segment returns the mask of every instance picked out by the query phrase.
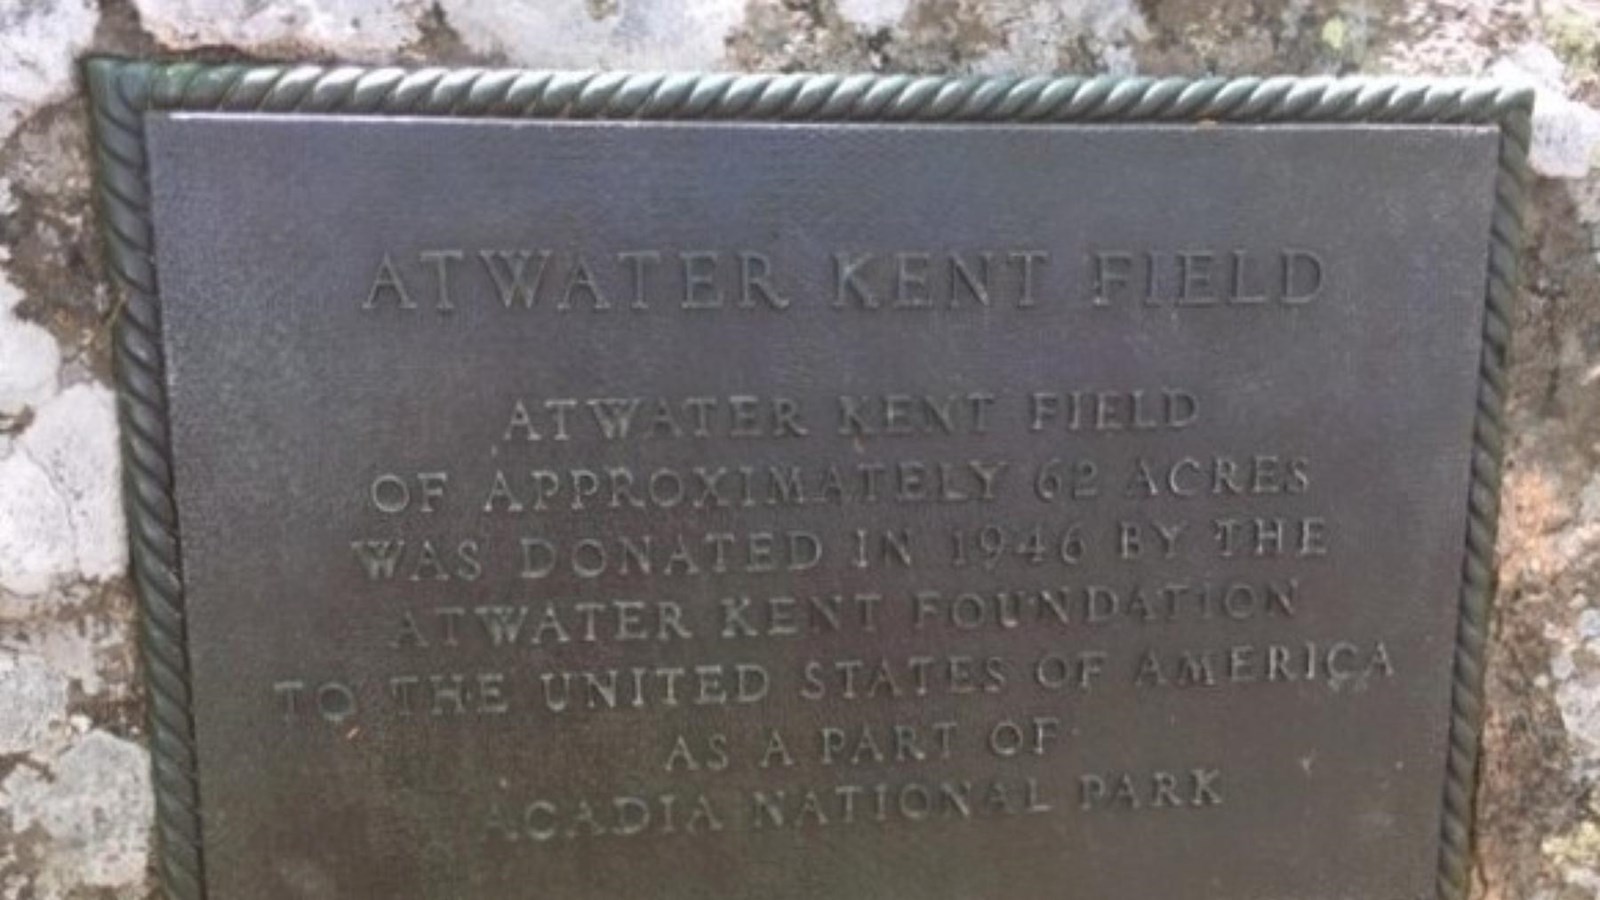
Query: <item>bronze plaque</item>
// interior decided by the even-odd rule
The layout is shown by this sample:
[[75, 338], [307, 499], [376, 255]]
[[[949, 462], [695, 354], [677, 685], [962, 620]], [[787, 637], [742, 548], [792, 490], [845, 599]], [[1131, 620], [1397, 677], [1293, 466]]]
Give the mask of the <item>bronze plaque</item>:
[[93, 69], [110, 251], [130, 297], [120, 337], [135, 542], [146, 615], [166, 880], [173, 895], [218, 898], [944, 898], [948, 900], [1407, 900], [1456, 895], [1467, 849], [1508, 291], [1524, 98], [1479, 85], [1354, 82], [976, 81], [175, 67], [101, 63]]

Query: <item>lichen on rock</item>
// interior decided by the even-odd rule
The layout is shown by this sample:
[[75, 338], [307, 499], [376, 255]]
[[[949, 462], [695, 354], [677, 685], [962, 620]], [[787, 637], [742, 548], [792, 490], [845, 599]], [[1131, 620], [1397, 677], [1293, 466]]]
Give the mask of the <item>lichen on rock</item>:
[[0, 142], [4, 141], [24, 118], [38, 107], [71, 94], [76, 56], [90, 44], [98, 17], [92, 0], [16, 0], [0, 5], [0, 76]]
[[30, 862], [38, 867], [30, 880], [32, 892], [42, 900], [62, 900], [81, 895], [84, 888], [122, 889], [131, 897], [142, 889], [149, 861], [150, 829], [153, 810], [148, 753], [138, 745], [99, 730], [89, 732], [58, 757], [40, 766], [19, 765], [0, 784], [0, 812], [10, 817], [8, 859], [0, 856], [0, 865]]
[[21, 594], [39, 593], [60, 579], [102, 580], [120, 575], [126, 564], [125, 527], [121, 524], [120, 469], [114, 402], [108, 388], [94, 384], [79, 384], [62, 391], [36, 410], [31, 424], [10, 443], [9, 453], [0, 459], [0, 497], [12, 496], [0, 503], [0, 590]]

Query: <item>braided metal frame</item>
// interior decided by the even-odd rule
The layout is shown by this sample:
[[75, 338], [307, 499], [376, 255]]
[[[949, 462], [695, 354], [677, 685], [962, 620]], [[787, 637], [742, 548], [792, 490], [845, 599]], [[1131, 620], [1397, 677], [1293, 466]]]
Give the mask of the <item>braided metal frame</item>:
[[823, 121], [1111, 123], [1383, 123], [1492, 125], [1501, 131], [1499, 168], [1486, 274], [1486, 303], [1454, 666], [1437, 895], [1440, 900], [1466, 900], [1470, 878], [1473, 812], [1483, 711], [1483, 668], [1493, 589], [1512, 302], [1515, 295], [1533, 92], [1482, 81], [1391, 78], [1299, 78], [937, 77], [801, 74], [698, 74], [200, 64], [93, 59], [87, 63], [98, 171], [98, 195], [109, 266], [123, 294], [114, 343], [134, 581], [140, 598], [159, 842], [158, 865], [167, 895], [174, 900], [204, 899], [202, 812], [197, 782], [179, 529], [175, 507], [159, 302], [143, 125], [146, 111], [175, 109], [262, 113], [650, 120], [681, 119]]

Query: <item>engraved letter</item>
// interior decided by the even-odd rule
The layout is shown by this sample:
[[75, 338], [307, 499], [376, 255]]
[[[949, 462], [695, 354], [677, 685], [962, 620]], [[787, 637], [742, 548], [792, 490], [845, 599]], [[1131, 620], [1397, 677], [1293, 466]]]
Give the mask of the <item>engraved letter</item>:
[[928, 290], [927, 275], [931, 257], [926, 253], [897, 253], [896, 258], [896, 272], [895, 289], [893, 307], [898, 308], [927, 308], [932, 306], [932, 297]]
[[365, 310], [376, 309], [383, 291], [392, 291], [398, 301], [397, 309], [412, 310], [418, 308], [411, 299], [402, 280], [395, 269], [390, 255], [386, 253], [380, 263], [368, 296], [362, 306]]
[[519, 298], [524, 309], [531, 309], [536, 303], [550, 254], [547, 250], [537, 252], [537, 264], [530, 283], [526, 277], [527, 265], [533, 254], [529, 251], [498, 251], [480, 250], [479, 257], [485, 269], [493, 281], [505, 308], [510, 309]]
[[974, 301], [985, 307], [990, 306], [990, 276], [992, 265], [993, 253], [985, 252], [979, 254], [980, 274], [976, 277], [959, 255], [952, 254], [949, 259], [950, 269], [950, 307], [956, 306], [957, 285], [963, 285]]
[[1215, 256], [1207, 252], [1180, 252], [1178, 256], [1180, 265], [1180, 275], [1177, 305], [1184, 306], [1211, 306], [1218, 301], [1213, 291], [1212, 272]]
[[1314, 252], [1303, 250], [1286, 250], [1283, 255], [1283, 302], [1288, 305], [1303, 305], [1310, 302], [1320, 290], [1323, 282], [1324, 267], [1321, 259]]
[[682, 265], [683, 287], [682, 309], [715, 309], [723, 306], [723, 298], [716, 280], [718, 254], [713, 251], [687, 251], [679, 254]]
[[1131, 254], [1120, 252], [1098, 252], [1094, 254], [1093, 306], [1106, 306], [1111, 304], [1113, 300], [1112, 294], [1114, 289], [1128, 286], [1131, 276], [1133, 259]]
[[754, 307], [757, 295], [770, 306], [776, 309], [786, 309], [790, 303], [789, 299], [782, 297], [770, 283], [770, 258], [764, 254], [755, 252], [745, 252], [740, 254], [741, 272], [741, 291], [740, 306], [747, 308]]
[[638, 310], [648, 308], [646, 289], [649, 268], [660, 261], [660, 254], [655, 251], [625, 251], [617, 254], [618, 260], [624, 263], [629, 269], [632, 288], [631, 308]]
[[1042, 251], [1018, 251], [1008, 254], [1008, 259], [1018, 264], [1020, 275], [1019, 297], [1016, 306], [1020, 308], [1028, 308], [1037, 305], [1033, 293], [1035, 285], [1035, 266], [1047, 264], [1049, 260], [1049, 254]]
[[419, 255], [420, 261], [433, 264], [436, 268], [437, 288], [436, 310], [442, 313], [453, 312], [455, 308], [450, 293], [450, 263], [462, 261], [464, 254], [460, 249], [422, 251]]
[[874, 309], [878, 308], [878, 302], [867, 286], [860, 281], [861, 270], [871, 263], [873, 255], [869, 253], [854, 255], [836, 252], [833, 256], [835, 275], [835, 297], [832, 305], [837, 308], [843, 308], [846, 304], [847, 295], [853, 295], [863, 308]]
[[557, 305], [558, 310], [571, 310], [574, 296], [579, 290], [589, 293], [593, 309], [598, 310], [611, 309], [610, 302], [601, 291], [583, 255], [576, 255], [563, 294]]

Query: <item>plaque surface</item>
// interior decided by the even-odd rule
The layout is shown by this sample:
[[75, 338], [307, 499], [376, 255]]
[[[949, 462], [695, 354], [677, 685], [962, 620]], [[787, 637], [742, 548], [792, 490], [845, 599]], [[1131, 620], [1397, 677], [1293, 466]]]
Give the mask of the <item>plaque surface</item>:
[[130, 296], [120, 340], [137, 573], [146, 610], [165, 875], [174, 896], [225, 898], [792, 898], [1416, 900], [1457, 892], [1467, 832], [1497, 461], [1495, 433], [1523, 99], [1487, 88], [1390, 82], [1268, 83], [1034, 82], [629, 77], [193, 68], [100, 63], [93, 70], [111, 258]]

